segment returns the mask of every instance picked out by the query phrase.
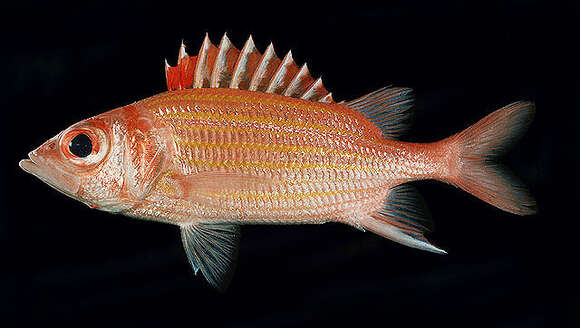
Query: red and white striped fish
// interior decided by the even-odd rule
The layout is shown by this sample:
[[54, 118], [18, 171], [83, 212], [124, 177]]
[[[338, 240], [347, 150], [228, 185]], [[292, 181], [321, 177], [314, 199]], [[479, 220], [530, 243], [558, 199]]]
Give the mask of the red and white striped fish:
[[307, 66], [298, 67], [289, 53], [280, 61], [271, 44], [262, 55], [249, 37], [240, 52], [225, 35], [216, 48], [206, 36], [197, 56], [189, 56], [181, 45], [177, 66], [166, 65], [167, 91], [74, 124], [29, 153], [29, 159], [20, 161], [20, 167], [59, 191], [92, 207], [137, 218], [179, 225], [187, 256], [196, 273], [200, 270], [214, 287], [225, 288], [231, 276], [239, 242], [239, 224], [313, 224], [339, 222], [370, 231], [405, 245], [437, 253], [446, 253], [431, 244], [425, 237], [430, 221], [416, 191], [407, 182], [432, 178], [454, 185], [505, 211], [521, 215], [534, 214], [536, 203], [520, 182], [495, 165], [494, 158], [520, 137], [532, 119], [534, 107], [530, 102], [517, 102], [495, 111], [465, 130], [441, 141], [429, 143], [411, 143], [396, 140], [404, 132], [412, 103], [411, 90], [404, 88], [385, 88], [348, 102], [335, 102], [320, 80], [310, 76]]

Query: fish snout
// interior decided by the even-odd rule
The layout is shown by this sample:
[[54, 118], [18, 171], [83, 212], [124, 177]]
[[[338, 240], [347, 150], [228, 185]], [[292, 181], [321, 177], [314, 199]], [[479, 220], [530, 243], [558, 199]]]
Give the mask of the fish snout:
[[19, 165], [19, 167], [25, 171], [26, 172], [35, 175], [36, 177], [38, 173], [40, 173], [38, 169], [39, 168], [38, 161], [39, 163], [39, 158], [37, 153], [37, 149], [32, 151], [28, 153], [28, 157], [29, 158], [20, 160]]
[[71, 197], [75, 198], [80, 186], [79, 177], [69, 172], [60, 164], [59, 159], [56, 153], [56, 139], [51, 139], [40, 147], [28, 153], [28, 159], [23, 159], [19, 161], [19, 167], [26, 172], [33, 175], [52, 187], [57, 190]]

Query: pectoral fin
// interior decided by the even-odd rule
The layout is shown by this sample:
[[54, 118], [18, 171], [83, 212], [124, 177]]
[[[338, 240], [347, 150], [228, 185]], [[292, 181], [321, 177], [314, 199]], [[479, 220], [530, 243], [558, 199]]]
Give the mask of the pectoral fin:
[[240, 238], [240, 229], [238, 225], [230, 224], [190, 224], [181, 227], [181, 234], [182, 240], [188, 259], [194, 270], [196, 275], [199, 270], [211, 285], [219, 290], [225, 290], [231, 280], [235, 267], [235, 262], [237, 258]]

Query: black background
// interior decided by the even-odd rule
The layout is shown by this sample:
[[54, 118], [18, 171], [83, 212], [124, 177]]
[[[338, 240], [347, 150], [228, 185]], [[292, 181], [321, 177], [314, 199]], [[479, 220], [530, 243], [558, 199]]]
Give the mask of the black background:
[[[544, 1], [508, 1], [499, 3], [462, 1], [392, 2], [377, 6], [275, 2], [264, 5], [167, 1], [163, 3], [113, 4], [82, 8], [25, 3], [2, 10], [1, 92], [0, 249], [0, 326], [37, 324], [113, 325], [217, 327], [338, 326], [370, 327], [429, 326], [505, 327], [557, 327], [580, 326], [575, 265], [577, 211], [570, 211], [577, 200], [578, 81], [573, 50], [578, 42], [578, 5]], [[164, 91], [163, 57], [173, 64], [182, 38], [195, 55], [206, 31], [216, 45], [224, 32], [240, 48], [250, 33], [262, 52], [272, 40], [280, 57], [291, 49], [298, 64], [307, 61], [314, 76], [321, 75], [337, 100], [348, 100], [389, 84], [416, 89], [416, 121], [406, 140], [433, 141], [454, 133], [494, 110], [516, 100], [534, 100], [537, 105], [536, 118], [525, 137], [503, 160], [523, 179], [537, 198], [540, 214], [526, 218], [504, 213], [452, 187], [431, 181], [416, 183], [430, 207], [437, 228], [430, 238], [450, 254], [441, 256], [401, 246], [377, 236], [337, 224], [314, 226], [244, 226], [239, 264], [232, 284], [225, 294], [217, 293], [189, 268], [176, 226], [138, 221], [93, 210], [62, 195], [18, 168], [17, 163], [32, 149], [74, 122]]]

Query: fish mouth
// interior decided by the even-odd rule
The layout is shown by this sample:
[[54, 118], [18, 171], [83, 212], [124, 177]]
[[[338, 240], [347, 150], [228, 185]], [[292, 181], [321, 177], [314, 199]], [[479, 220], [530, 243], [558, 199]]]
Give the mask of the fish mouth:
[[72, 198], [77, 199], [75, 195], [78, 191], [79, 187], [78, 179], [55, 168], [48, 165], [33, 151], [28, 154], [29, 159], [23, 159], [19, 161], [19, 167], [26, 172], [33, 175], [56, 190]]

